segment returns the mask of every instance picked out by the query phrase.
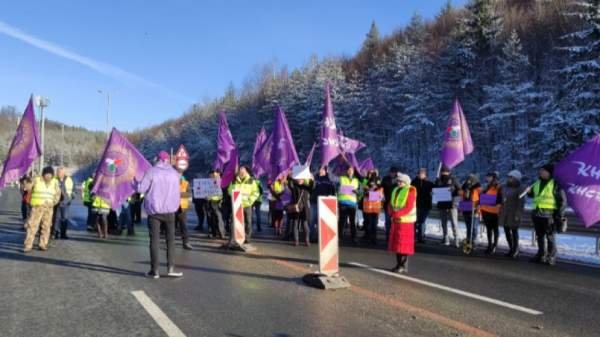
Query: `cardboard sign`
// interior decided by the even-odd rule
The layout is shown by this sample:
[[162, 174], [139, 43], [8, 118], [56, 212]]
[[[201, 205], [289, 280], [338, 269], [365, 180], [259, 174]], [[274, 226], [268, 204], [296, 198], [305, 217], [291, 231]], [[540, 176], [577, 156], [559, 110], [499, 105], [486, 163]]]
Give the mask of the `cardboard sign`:
[[440, 202], [451, 202], [452, 200], [452, 194], [450, 188], [451, 187], [442, 187], [440, 188], [433, 188], [432, 193], [432, 200], [434, 204]]
[[193, 198], [198, 199], [207, 199], [211, 197], [222, 196], [222, 191], [221, 186], [220, 179], [204, 178], [198, 178], [193, 180]]

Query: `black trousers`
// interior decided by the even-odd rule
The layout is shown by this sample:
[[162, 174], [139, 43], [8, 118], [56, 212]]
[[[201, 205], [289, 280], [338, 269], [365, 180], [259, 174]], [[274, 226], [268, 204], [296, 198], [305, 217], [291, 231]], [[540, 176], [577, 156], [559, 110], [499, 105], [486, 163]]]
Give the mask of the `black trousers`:
[[207, 212], [208, 224], [210, 228], [210, 231], [213, 237], [225, 238], [225, 232], [224, 223], [221, 210], [220, 201], [208, 201], [207, 208]]
[[482, 212], [482, 216], [484, 223], [486, 227], [486, 231], [488, 240], [488, 247], [496, 247], [498, 243], [499, 227], [498, 223], [499, 219], [497, 214]]
[[246, 241], [249, 242], [251, 238], [252, 234], [252, 222], [253, 208], [254, 207], [251, 206], [243, 208], [244, 218], [244, 223], [246, 235]]
[[510, 228], [505, 226], [504, 229], [508, 245], [509, 245], [510, 253], [514, 253], [518, 251], [519, 249], [519, 235], [518, 228]]
[[179, 230], [181, 234], [183, 244], [185, 244], [189, 242], [189, 238], [187, 226], [187, 210], [180, 207], [176, 213], [175, 218], [175, 225]]
[[[208, 203], [206, 199], [194, 199], [193, 202], [195, 211], [198, 219], [198, 223], [197, 228], [202, 229], [203, 229], [205, 221], [205, 218], [208, 218], [207, 205]], [[208, 219], [206, 220], [207, 224], [208, 224]]]
[[29, 215], [31, 208], [30, 204], [26, 203], [27, 202], [22, 202], [21, 205], [21, 210], [22, 220], [25, 222], [27, 219]]
[[363, 212], [364, 221], [366, 232], [366, 236], [365, 238], [369, 240], [371, 243], [375, 244], [377, 240], [377, 227], [379, 219], [379, 213], [365, 213]]
[[135, 224], [140, 224], [141, 222], [142, 200], [138, 201], [136, 201], [132, 203], [131, 212], [134, 225]]
[[556, 233], [553, 222], [553, 218], [539, 217], [535, 216], [532, 218], [537, 238], [538, 250], [537, 257], [544, 259], [554, 259], [557, 253], [556, 246]]
[[341, 241], [344, 231], [346, 224], [349, 224], [351, 233], [351, 238], [354, 240], [356, 237], [356, 206], [351, 206], [343, 205], [339, 204], [339, 212], [338, 233], [338, 237]]
[[174, 213], [168, 213], [164, 214], [156, 214], [148, 216], [148, 223], [150, 243], [151, 272], [158, 273], [159, 265], [159, 252], [160, 230], [161, 225], [165, 226], [166, 232], [167, 254], [167, 264], [168, 268], [174, 267], [174, 237], [175, 215]]

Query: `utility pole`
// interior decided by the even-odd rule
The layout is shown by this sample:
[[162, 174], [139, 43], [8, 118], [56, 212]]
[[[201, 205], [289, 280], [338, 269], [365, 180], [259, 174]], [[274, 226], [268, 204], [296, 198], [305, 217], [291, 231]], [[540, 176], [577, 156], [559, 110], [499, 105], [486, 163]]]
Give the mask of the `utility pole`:
[[60, 160], [61, 166], [64, 166], [64, 149], [66, 145], [65, 142], [64, 130], [65, 132], [64, 124], [62, 124], [61, 131], [62, 139], [61, 154], [61, 158]]

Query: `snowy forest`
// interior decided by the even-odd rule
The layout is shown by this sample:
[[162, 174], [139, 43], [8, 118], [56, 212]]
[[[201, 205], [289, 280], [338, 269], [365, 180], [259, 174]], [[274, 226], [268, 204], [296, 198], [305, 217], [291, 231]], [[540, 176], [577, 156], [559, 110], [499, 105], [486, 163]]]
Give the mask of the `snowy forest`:
[[319, 137], [325, 83], [330, 81], [337, 123], [345, 135], [362, 141], [368, 145], [357, 156], [372, 156], [377, 166], [384, 170], [391, 164], [412, 171], [419, 167], [427, 167], [433, 173], [437, 166], [443, 135], [454, 98], [460, 99], [473, 136], [476, 151], [458, 168], [462, 172], [496, 170], [504, 173], [515, 167], [533, 175], [536, 165], [557, 160], [600, 131], [600, 28], [599, 1], [537, 0], [496, 1], [492, 0], [472, 0], [463, 8], [454, 8], [448, 3], [433, 20], [427, 21], [415, 14], [409, 24], [388, 36], [381, 36], [374, 21], [360, 49], [353, 57], [313, 58], [298, 70], [272, 62], [257, 69], [239, 89], [231, 84], [222, 97], [212, 102], [194, 105], [182, 117], [130, 135], [143, 153], [150, 156], [167, 145], [173, 147], [184, 144], [192, 155], [191, 171], [202, 172], [208, 169], [214, 158], [218, 109], [226, 110], [234, 138], [240, 150], [242, 163], [250, 163], [255, 137], [262, 126], [270, 129], [276, 106], [280, 105], [286, 113], [301, 161]]

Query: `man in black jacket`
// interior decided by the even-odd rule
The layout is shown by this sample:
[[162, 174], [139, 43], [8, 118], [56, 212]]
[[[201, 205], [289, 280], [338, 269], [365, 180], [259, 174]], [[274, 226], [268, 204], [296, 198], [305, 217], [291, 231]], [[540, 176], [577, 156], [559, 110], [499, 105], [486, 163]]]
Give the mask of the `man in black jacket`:
[[451, 222], [454, 239], [454, 244], [458, 249], [460, 241], [458, 229], [458, 207], [460, 187], [456, 179], [452, 176], [449, 167], [443, 166], [440, 172], [440, 177], [436, 179], [435, 186], [436, 188], [449, 187], [451, 194], [451, 201], [443, 201], [437, 203], [437, 207], [440, 212], [440, 215], [443, 232], [442, 244], [449, 246], [450, 242], [448, 235], [448, 220]]
[[417, 189], [417, 200], [416, 204], [417, 208], [417, 221], [415, 225], [415, 234], [417, 242], [421, 243], [425, 243], [426, 224], [425, 224], [429, 213], [432, 207], [432, 195], [433, 183], [427, 179], [427, 168], [422, 168], [417, 172], [417, 176], [413, 179], [411, 184]]
[[385, 222], [386, 242], [389, 242], [389, 234], [391, 226], [391, 216], [388, 211], [392, 193], [395, 187], [396, 189], [397, 185], [398, 168], [393, 166], [389, 169], [389, 174], [383, 178], [382, 182], [382, 186], [384, 190], [384, 204]]
[[336, 196], [336, 186], [331, 180], [328, 173], [326, 166], [320, 168], [318, 173], [315, 178], [314, 187], [310, 200], [311, 216], [310, 231], [311, 229], [311, 241], [315, 242], [318, 238], [318, 231], [317, 227], [318, 215], [318, 197], [323, 196]]
[[537, 263], [547, 263], [554, 266], [557, 252], [555, 240], [557, 229], [565, 219], [564, 213], [566, 208], [566, 194], [558, 185], [553, 178], [553, 167], [550, 163], [541, 167], [539, 171], [539, 178], [528, 190], [529, 197], [533, 198], [533, 202], [535, 208], [532, 213], [532, 219], [536, 234], [538, 246], [538, 253], [530, 261]]

